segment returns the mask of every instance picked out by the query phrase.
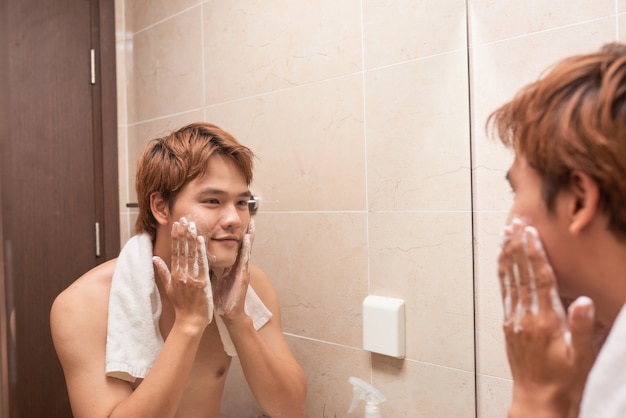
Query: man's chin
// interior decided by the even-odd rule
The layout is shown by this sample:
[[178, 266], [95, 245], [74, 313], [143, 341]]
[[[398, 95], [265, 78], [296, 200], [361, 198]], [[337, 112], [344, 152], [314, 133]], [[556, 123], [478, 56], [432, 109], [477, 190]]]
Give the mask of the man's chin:
[[216, 260], [210, 263], [210, 268], [213, 269], [224, 269], [229, 268], [233, 266], [236, 260], [236, 257], [217, 257]]

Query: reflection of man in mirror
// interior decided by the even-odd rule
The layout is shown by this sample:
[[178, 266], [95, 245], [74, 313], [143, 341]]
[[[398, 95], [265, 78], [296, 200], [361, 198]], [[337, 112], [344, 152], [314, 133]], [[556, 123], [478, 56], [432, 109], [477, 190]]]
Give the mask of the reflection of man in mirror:
[[[515, 151], [515, 159], [507, 174], [514, 196], [508, 224], [504, 230], [499, 266], [504, 312], [504, 329], [514, 388], [509, 417], [549, 416], [554, 417], [578, 416], [591, 418], [626, 417], [626, 375], [623, 371], [626, 360], [626, 286], [626, 45], [611, 44], [594, 53], [570, 57], [559, 62], [540, 79], [521, 90], [514, 99], [497, 110], [489, 119], [503, 143]], [[599, 353], [595, 331], [600, 328], [611, 330]], [[574, 301], [565, 309], [561, 299]]]
[[139, 211], [135, 236], [128, 241], [117, 259], [106, 262], [83, 275], [56, 299], [51, 312], [51, 327], [56, 350], [63, 367], [74, 417], [108, 416], [159, 417], [219, 417], [226, 376], [233, 356], [238, 356], [246, 379], [259, 405], [272, 417], [300, 417], [304, 415], [306, 380], [303, 371], [293, 356], [282, 333], [278, 299], [269, 278], [258, 268], [248, 263], [255, 233], [250, 211], [253, 154], [229, 134], [214, 125], [197, 123], [150, 142], [138, 163], [136, 182]]

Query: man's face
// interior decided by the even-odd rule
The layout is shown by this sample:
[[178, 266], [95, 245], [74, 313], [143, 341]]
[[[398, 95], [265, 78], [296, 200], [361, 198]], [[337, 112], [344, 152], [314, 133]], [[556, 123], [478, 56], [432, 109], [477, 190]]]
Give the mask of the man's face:
[[553, 212], [549, 212], [546, 204], [542, 196], [542, 180], [537, 171], [530, 167], [524, 157], [517, 156], [507, 174], [507, 178], [514, 194], [513, 203], [510, 210], [507, 223], [511, 222], [515, 217], [519, 218], [537, 229], [545, 250], [556, 276], [560, 295], [565, 296], [572, 296], [576, 274], [572, 267], [572, 257], [575, 257], [575, 252], [571, 246], [571, 237], [568, 233], [568, 219], [567, 212], [568, 206], [567, 191], [560, 191], [556, 198]]
[[235, 261], [242, 242], [242, 238], [247, 229], [250, 219], [248, 205], [251, 195], [242, 172], [232, 160], [216, 153], [209, 159], [208, 168], [204, 175], [195, 179], [186, 185], [177, 195], [171, 216], [170, 223], [180, 220], [183, 216], [196, 223], [198, 234], [205, 237], [207, 244], [207, 250], [210, 255], [210, 268], [224, 268], [232, 266]]

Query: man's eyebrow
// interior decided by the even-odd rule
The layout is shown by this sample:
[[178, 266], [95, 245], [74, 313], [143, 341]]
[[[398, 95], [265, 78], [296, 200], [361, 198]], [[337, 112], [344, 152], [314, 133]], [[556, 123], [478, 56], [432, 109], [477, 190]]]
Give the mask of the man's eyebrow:
[[505, 178], [510, 184], [511, 182], [511, 176], [510, 171], [509, 169], [506, 173]]
[[[200, 190], [199, 194], [204, 195], [224, 195], [229, 194], [225, 191], [220, 189], [210, 188], [206, 188], [201, 190]], [[247, 191], [238, 194], [237, 196], [240, 197], [252, 197], [252, 192], [251, 194], [250, 190], [245, 190]]]

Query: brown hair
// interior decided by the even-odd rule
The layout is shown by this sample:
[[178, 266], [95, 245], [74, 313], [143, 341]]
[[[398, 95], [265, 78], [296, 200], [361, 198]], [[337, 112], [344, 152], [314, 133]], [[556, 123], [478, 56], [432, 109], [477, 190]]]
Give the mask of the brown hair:
[[488, 117], [487, 125], [495, 128], [502, 143], [527, 159], [529, 165], [537, 171], [543, 180], [543, 197], [549, 210], [553, 211], [556, 196], [560, 190], [568, 186], [571, 173], [576, 170], [584, 172], [593, 177], [599, 186], [602, 209], [609, 214], [609, 230], [626, 237], [626, 45], [614, 43], [605, 45], [596, 53], [574, 56], [558, 62], [543, 77], [525, 87], [509, 102], [500, 107]]
[[178, 193], [187, 183], [203, 175], [207, 168], [210, 157], [215, 153], [231, 158], [241, 170], [248, 186], [251, 184], [253, 176], [253, 160], [254, 156], [251, 150], [239, 143], [232, 135], [213, 124], [198, 122], [183, 127], [167, 136], [151, 140], [147, 145], [142, 155], [138, 161], [135, 185], [138, 199], [139, 214], [135, 227], [136, 233], [148, 232], [154, 241], [158, 224], [152, 213], [150, 206], [150, 197], [153, 192], [160, 192], [168, 202], [171, 210]]

